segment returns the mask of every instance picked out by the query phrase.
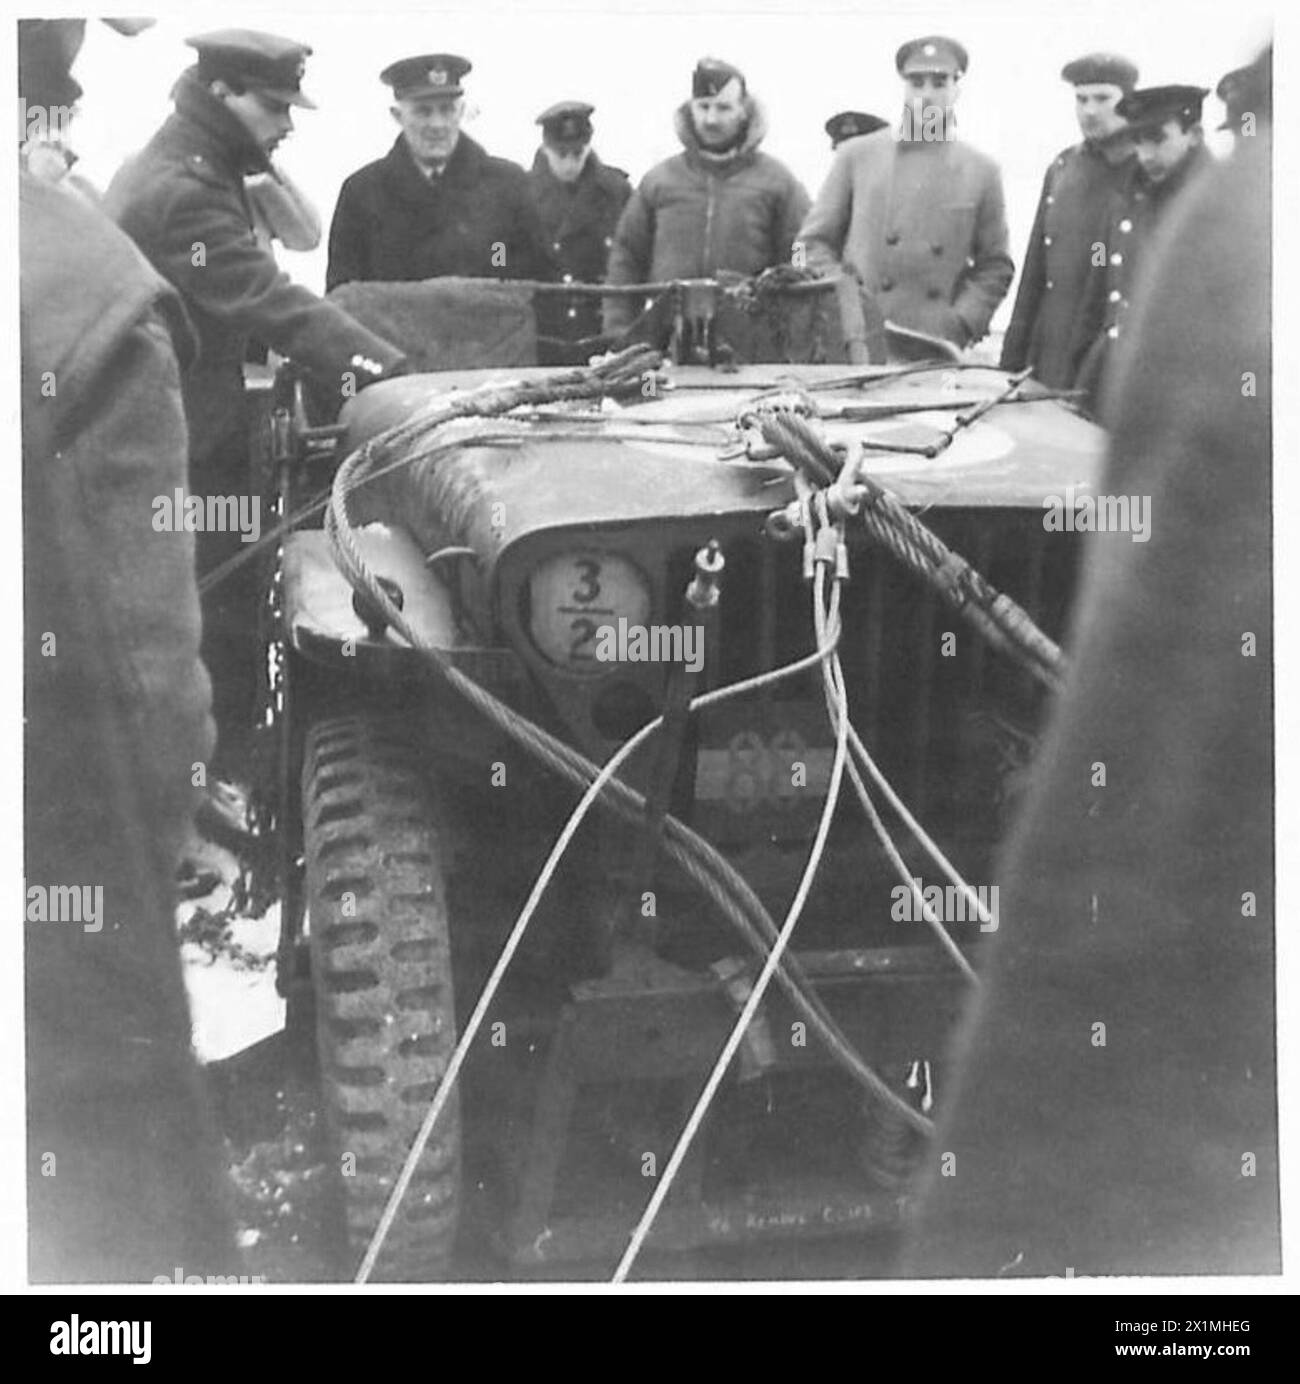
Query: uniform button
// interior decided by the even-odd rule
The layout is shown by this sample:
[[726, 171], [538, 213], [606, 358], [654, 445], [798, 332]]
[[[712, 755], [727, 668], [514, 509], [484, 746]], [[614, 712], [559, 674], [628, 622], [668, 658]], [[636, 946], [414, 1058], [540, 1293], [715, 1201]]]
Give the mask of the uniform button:
[[1125, 218], [1119, 222], [1119, 230], [1123, 233], [1129, 233], [1132, 229], [1132, 220]]
[[1110, 263], [1117, 266], [1123, 264], [1123, 257], [1121, 253], [1115, 252], [1110, 257]]
[[564, 273], [562, 281], [563, 283], [568, 284], [573, 282], [573, 275], [569, 273]]
[[888, 277], [880, 281], [880, 288], [882, 292], [886, 292], [891, 291], [894, 286], [894, 281]]
[[897, 245], [900, 240], [900, 234], [896, 231], [891, 231], [886, 235], [885, 240], [887, 245], [892, 246]]
[[608, 236], [604, 238], [604, 246], [608, 249], [612, 247], [612, 237]]
[[1107, 332], [1108, 337], [1112, 339], [1117, 339], [1120, 334], [1118, 325], [1110, 327]]
[[1119, 290], [1112, 290], [1108, 296], [1110, 302], [1117, 302], [1121, 300], [1121, 294]]
[[1044, 245], [1049, 246], [1053, 243], [1053, 238], [1049, 235], [1045, 235], [1043, 238]]
[[936, 287], [932, 287], [927, 290], [927, 297], [932, 300], [938, 300], [942, 295], [942, 290]]
[[571, 307], [568, 311], [567, 316], [571, 319], [576, 318], [576, 309]]
[[561, 242], [553, 242], [552, 250], [558, 253], [562, 248]]
[[1045, 199], [1047, 205], [1054, 205], [1054, 196], [1049, 194]]
[[1045, 285], [1046, 289], [1050, 291], [1054, 288], [1054, 281], [1050, 280], [1047, 280]]

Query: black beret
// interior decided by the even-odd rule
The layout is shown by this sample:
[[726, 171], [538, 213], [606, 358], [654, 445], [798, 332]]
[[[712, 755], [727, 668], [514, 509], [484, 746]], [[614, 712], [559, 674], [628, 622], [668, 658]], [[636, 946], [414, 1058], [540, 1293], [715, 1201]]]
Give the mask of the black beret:
[[433, 96], [458, 96], [463, 94], [462, 80], [472, 69], [472, 63], [455, 54], [427, 54], [397, 61], [384, 69], [379, 79], [392, 87], [396, 100], [415, 99]]
[[213, 32], [188, 38], [184, 41], [197, 51], [199, 75], [202, 80], [222, 80], [252, 88], [291, 105], [315, 109], [315, 104], [301, 90], [300, 83], [305, 70], [305, 59], [312, 51], [309, 46], [271, 34], [250, 30], [232, 29]]
[[842, 111], [831, 117], [825, 124], [825, 131], [835, 144], [850, 138], [872, 133], [887, 126], [889, 122], [877, 115], [856, 111]]
[[1139, 77], [1138, 67], [1124, 56], [1110, 53], [1091, 53], [1067, 63], [1061, 71], [1061, 78], [1073, 85], [1108, 84], [1119, 86], [1126, 94], [1136, 87]]
[[1204, 97], [1209, 94], [1208, 89], [1189, 85], [1168, 85], [1134, 90], [1117, 104], [1115, 109], [1128, 123], [1130, 132], [1157, 129], [1173, 118], [1189, 123], [1200, 121]]
[[703, 58], [698, 63], [693, 73], [692, 86], [692, 97], [697, 98], [714, 96], [734, 79], [738, 81], [742, 95], [746, 92], [746, 82], [743, 73], [736, 67], [724, 61], [710, 58]]
[[921, 71], [949, 71], [959, 75], [964, 74], [968, 66], [968, 55], [964, 47], [955, 40], [941, 35], [928, 35], [904, 43], [896, 52], [896, 69], [900, 75], [905, 75], [906, 70]]

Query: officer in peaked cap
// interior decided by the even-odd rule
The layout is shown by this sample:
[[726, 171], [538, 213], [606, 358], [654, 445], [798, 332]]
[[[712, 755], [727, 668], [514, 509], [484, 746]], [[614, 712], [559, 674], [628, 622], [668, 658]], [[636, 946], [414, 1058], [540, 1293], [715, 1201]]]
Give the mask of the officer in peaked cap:
[[887, 126], [889, 122], [877, 115], [856, 111], [842, 111], [832, 116], [825, 124], [824, 128], [832, 143], [832, 150], [836, 149], [847, 139], [872, 133]]
[[1075, 114], [1083, 139], [1058, 154], [1047, 170], [1019, 284], [1014, 311], [1002, 344], [1001, 368], [1014, 372], [1031, 365], [1038, 380], [1053, 388], [1072, 388], [1084, 356], [1094, 342], [1105, 314], [1106, 269], [1094, 263], [1093, 249], [1110, 231], [1112, 203], [1125, 195], [1134, 162], [1125, 120], [1116, 109], [1138, 82], [1138, 69], [1129, 59], [1115, 53], [1093, 52], [1066, 63], [1059, 75], [1074, 88]]
[[312, 51], [307, 45], [273, 35], [249, 30], [229, 29], [192, 37], [185, 41], [198, 53], [198, 77], [205, 83], [220, 79], [233, 87], [254, 91], [272, 101], [314, 110], [316, 104], [301, 91], [301, 81], [305, 71], [305, 61]]
[[593, 133], [591, 118], [595, 107], [582, 101], [562, 101], [554, 104], [537, 116], [535, 123], [541, 127], [544, 141], [551, 147], [580, 147], [590, 143]]
[[1106, 377], [1117, 340], [1125, 333], [1136, 286], [1141, 282], [1140, 267], [1161, 223], [1183, 192], [1214, 162], [1204, 144], [1201, 122], [1202, 103], [1209, 90], [1195, 85], [1176, 84], [1133, 90], [1115, 107], [1127, 122], [1136, 160], [1124, 190], [1113, 205], [1111, 225], [1102, 240], [1107, 248], [1105, 311], [1103, 323], [1081, 367], [1076, 386], [1086, 391], [1089, 407], [1101, 412]]
[[401, 132], [388, 154], [353, 173], [342, 186], [331, 226], [326, 289], [351, 281], [416, 281], [445, 276], [548, 280], [555, 272], [543, 244], [526, 172], [515, 163], [492, 156], [463, 131], [464, 84], [472, 63], [456, 54], [438, 53], [402, 59], [384, 68], [379, 78], [392, 89], [391, 113]]
[[[285, 38], [247, 30], [223, 30], [187, 39], [198, 58], [173, 87], [174, 111], [142, 151], [119, 170], [106, 194], [105, 207], [180, 295], [199, 335], [199, 361], [183, 382], [193, 492], [213, 497], [252, 494], [243, 368], [251, 341], [262, 343], [302, 366], [335, 401], [406, 367], [402, 350], [286, 276], [257, 236], [244, 178], [271, 172], [271, 153], [293, 128], [292, 109], [313, 106], [301, 86], [308, 46]], [[257, 636], [257, 572], [247, 563], [209, 588], [203, 600], [204, 658], [214, 679], [214, 704], [219, 734], [215, 776], [237, 773], [252, 726], [261, 652]], [[199, 533], [196, 546], [200, 576], [246, 548], [238, 531]]]
[[[603, 163], [592, 147], [594, 106], [573, 100], [554, 103], [535, 118], [543, 136], [528, 177], [542, 231], [562, 282], [603, 283], [615, 227], [632, 190], [625, 171]], [[600, 299], [547, 293], [535, 298], [541, 364], [583, 363], [597, 348], [601, 325]]]
[[937, 35], [909, 40], [896, 53], [896, 67], [904, 83], [904, 105], [900, 127], [849, 139], [835, 153], [827, 177], [798, 235], [805, 266], [821, 272], [846, 272], [858, 278], [887, 318], [899, 326], [946, 339], [960, 349], [982, 338], [1015, 273], [1008, 242], [1002, 176], [994, 160], [957, 137], [954, 107], [969, 55], [957, 41]]
[[395, 100], [415, 100], [432, 97], [460, 97], [463, 93], [462, 80], [472, 69], [472, 63], [455, 54], [431, 54], [400, 60], [390, 65], [381, 72], [379, 80], [392, 87]]
[[1200, 123], [1203, 101], [1209, 90], [1198, 86], [1174, 84], [1131, 91], [1118, 106], [1119, 113], [1124, 116], [1134, 137], [1160, 129], [1169, 122], [1176, 121], [1185, 129]]
[[946, 72], [958, 77], [966, 72], [969, 60], [966, 49], [957, 41], [940, 35], [933, 35], [911, 40], [901, 45], [896, 54], [896, 69], [900, 75], [906, 77], [911, 73]]

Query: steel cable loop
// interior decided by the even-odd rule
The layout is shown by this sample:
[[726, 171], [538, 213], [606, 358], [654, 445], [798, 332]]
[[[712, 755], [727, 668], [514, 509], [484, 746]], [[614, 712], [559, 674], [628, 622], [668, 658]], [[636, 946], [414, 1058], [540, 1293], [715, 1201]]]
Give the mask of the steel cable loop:
[[[914, 569], [998, 649], [1013, 658], [1053, 691], [1060, 691], [1066, 669], [1062, 651], [1012, 598], [998, 591], [966, 559], [952, 550], [926, 525], [859, 466], [851, 482], [863, 489], [862, 521], [868, 534], [906, 565]], [[842, 460], [817, 432], [809, 418], [817, 416], [815, 402], [808, 397], [807, 407], [791, 407], [779, 396], [770, 401], [760, 400], [741, 417], [757, 424], [766, 442], [822, 488], [838, 480]]]

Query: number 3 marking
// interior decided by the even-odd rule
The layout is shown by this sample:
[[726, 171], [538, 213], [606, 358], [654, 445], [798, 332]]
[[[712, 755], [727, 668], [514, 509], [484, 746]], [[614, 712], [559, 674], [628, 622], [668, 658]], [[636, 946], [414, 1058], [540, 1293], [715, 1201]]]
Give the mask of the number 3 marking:
[[601, 590], [599, 582], [601, 567], [599, 562], [591, 559], [579, 559], [574, 564], [581, 575], [581, 582], [572, 594], [572, 599], [579, 604], [589, 604], [598, 598]]

